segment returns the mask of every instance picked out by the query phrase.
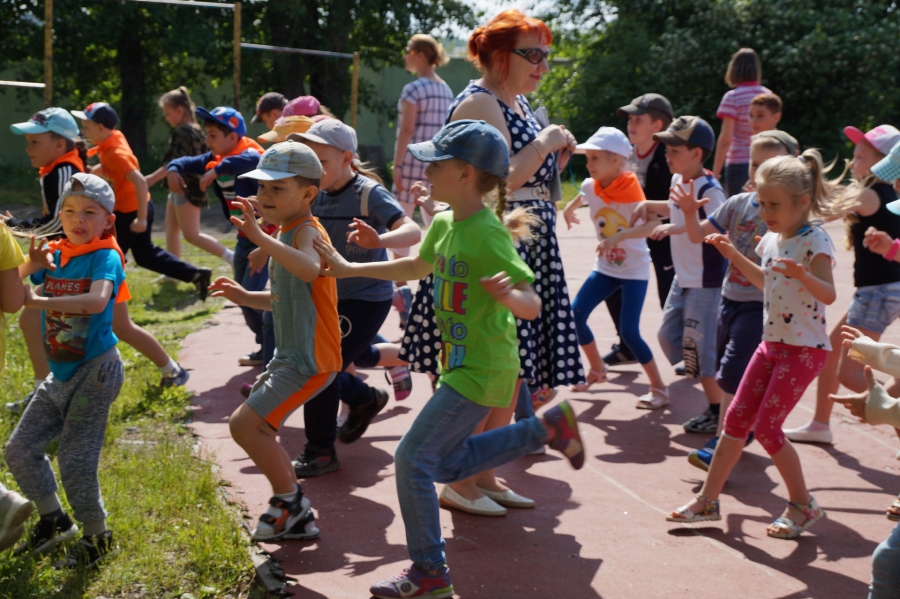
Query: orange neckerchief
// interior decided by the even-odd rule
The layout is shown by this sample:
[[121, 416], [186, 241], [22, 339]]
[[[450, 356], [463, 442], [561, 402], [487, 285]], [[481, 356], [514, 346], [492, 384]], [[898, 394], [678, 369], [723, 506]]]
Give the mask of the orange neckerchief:
[[48, 248], [52, 251], [60, 250], [60, 267], [64, 267], [72, 258], [88, 254], [101, 249], [114, 249], [121, 256], [123, 267], [125, 263], [125, 257], [118, 244], [114, 236], [109, 235], [104, 237], [95, 239], [89, 243], [78, 245], [72, 244], [68, 239], [64, 239], [48, 242]]
[[77, 148], [64, 154], [46, 166], [39, 168], [39, 175], [42, 177], [49, 173], [58, 165], [62, 163], [69, 163], [76, 167], [81, 172], [85, 172], [84, 163], [80, 157]]
[[599, 181], [594, 180], [594, 193], [608, 204], [615, 203], [621, 203], [623, 204], [640, 202], [646, 199], [641, 186], [634, 172], [626, 172], [615, 178], [608, 187], [604, 188], [601, 186]]
[[118, 130], [112, 130], [111, 135], [105, 140], [88, 150], [88, 156], [92, 157], [98, 154], [102, 150], [121, 146], [130, 147], [123, 133]]
[[209, 161], [205, 167], [207, 171], [216, 167], [227, 157], [240, 154], [247, 150], [252, 149], [256, 150], [261, 154], [265, 152], [262, 146], [252, 139], [244, 135], [237, 143], [227, 154], [221, 156], [219, 155], [214, 155], [212, 160]]

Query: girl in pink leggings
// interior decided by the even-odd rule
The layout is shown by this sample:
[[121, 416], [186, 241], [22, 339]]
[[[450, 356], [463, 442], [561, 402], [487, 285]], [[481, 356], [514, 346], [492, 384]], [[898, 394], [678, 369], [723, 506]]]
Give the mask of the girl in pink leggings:
[[694, 500], [672, 512], [666, 520], [683, 523], [720, 520], [719, 495], [740, 455], [751, 430], [773, 460], [785, 482], [790, 498], [786, 511], [766, 529], [769, 536], [784, 539], [795, 538], [825, 515], [806, 487], [798, 455], [782, 431], [782, 424], [807, 387], [821, 371], [830, 347], [825, 322], [825, 306], [834, 302], [836, 294], [832, 276], [833, 254], [830, 238], [821, 228], [809, 222], [810, 215], [827, 216], [837, 212], [838, 184], [824, 179], [821, 155], [815, 150], [808, 150], [799, 157], [781, 156], [768, 160], [760, 166], [755, 175], [761, 219], [767, 224], [768, 231], [756, 248], [763, 265], [757, 265], [736, 250], [726, 235], [712, 234], [704, 240], [713, 245], [765, 294], [763, 340], [753, 355], [725, 417], [723, 434], [716, 448], [706, 482]]

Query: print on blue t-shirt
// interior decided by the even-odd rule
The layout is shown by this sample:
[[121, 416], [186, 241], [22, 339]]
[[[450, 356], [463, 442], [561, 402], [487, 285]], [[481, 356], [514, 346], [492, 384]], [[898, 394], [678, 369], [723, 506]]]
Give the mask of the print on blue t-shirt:
[[[102, 249], [94, 252], [73, 258], [63, 267], [59, 267], [54, 271], [42, 270], [31, 276], [32, 283], [44, 286], [43, 297], [54, 297], [78, 295], [89, 293], [92, 281], [108, 280], [113, 283], [113, 293], [103, 312], [94, 315], [72, 314], [49, 310], [42, 311], [42, 332], [46, 354], [54, 377], [60, 380], [69, 380], [83, 361], [95, 358], [115, 346], [118, 341], [112, 331], [112, 320], [116, 294], [125, 278], [125, 274], [119, 253], [111, 249]], [[60, 251], [54, 253], [54, 264], [60, 264]]]

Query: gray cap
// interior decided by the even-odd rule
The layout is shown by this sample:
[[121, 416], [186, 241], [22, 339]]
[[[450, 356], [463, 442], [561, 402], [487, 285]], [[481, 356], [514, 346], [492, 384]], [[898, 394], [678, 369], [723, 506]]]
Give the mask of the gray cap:
[[[81, 173], [75, 173], [66, 183], [60, 196], [60, 207], [68, 196], [82, 196], [90, 198], [99, 204], [110, 213], [114, 213], [115, 203], [115, 196], [113, 191], [109, 184], [102, 178], [93, 174]], [[81, 183], [83, 190], [74, 190], [73, 186], [75, 182]]]
[[775, 129], [771, 130], [763, 131], [753, 136], [753, 139], [767, 137], [775, 139], [781, 143], [788, 151], [791, 156], [799, 156], [799, 143], [795, 138], [784, 131]]
[[257, 169], [239, 176], [238, 178], [246, 178], [269, 181], [285, 179], [296, 176], [318, 180], [322, 175], [322, 166], [314, 151], [307, 145], [291, 140], [276, 143], [265, 151], [260, 159]]
[[668, 115], [670, 118], [674, 118], [674, 113], [670, 102], [662, 95], [655, 93], [648, 93], [633, 99], [630, 104], [622, 107], [617, 110], [617, 115], [622, 118], [626, 118], [630, 115], [642, 115], [653, 109]]
[[327, 119], [318, 122], [314, 125], [305, 133], [296, 133], [288, 135], [287, 139], [300, 142], [307, 141], [332, 146], [337, 148], [342, 151], [349, 151], [355, 154], [357, 150], [357, 136], [355, 130], [336, 119]]

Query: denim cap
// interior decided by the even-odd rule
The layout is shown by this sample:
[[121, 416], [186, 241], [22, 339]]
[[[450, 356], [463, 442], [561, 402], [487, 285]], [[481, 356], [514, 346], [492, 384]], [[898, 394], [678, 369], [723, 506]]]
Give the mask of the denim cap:
[[114, 129], [119, 121], [117, 114], [109, 104], [104, 102], [96, 102], [88, 105], [83, 111], [72, 111], [73, 116], [82, 120], [90, 120], [103, 126], [109, 129]]
[[593, 150], [608, 151], [627, 158], [631, 155], [632, 146], [626, 135], [619, 130], [613, 127], [602, 127], [585, 142], [576, 146], [575, 154], [585, 154], [587, 150]]
[[315, 123], [306, 133], [296, 133], [288, 135], [288, 140], [301, 141], [306, 141], [335, 147], [342, 151], [348, 151], [355, 154], [357, 150], [357, 136], [355, 130], [336, 119], [326, 119]]
[[229, 106], [218, 106], [211, 111], [199, 106], [195, 110], [195, 114], [201, 121], [212, 120], [216, 121], [223, 125], [240, 137], [246, 136], [246, 126], [243, 117], [239, 111]]
[[309, 146], [296, 141], [291, 140], [274, 144], [262, 154], [257, 169], [241, 175], [237, 178], [246, 178], [269, 181], [285, 179], [296, 176], [317, 180], [322, 176], [322, 166], [314, 151]]
[[712, 152], [715, 147], [715, 135], [710, 125], [703, 119], [697, 116], [681, 116], [674, 120], [667, 130], [653, 135], [653, 139], [667, 145], [677, 146], [691, 144]]
[[446, 125], [429, 141], [409, 145], [407, 149], [417, 160], [425, 162], [436, 162], [455, 158], [473, 166], [478, 170], [504, 178], [508, 177], [509, 163], [509, 150], [506, 140], [496, 128], [482, 120], [466, 120], [453, 121]]
[[876, 163], [871, 169], [872, 174], [882, 181], [893, 182], [900, 177], [900, 141], [898, 141], [891, 149], [885, 158]]
[[[70, 196], [82, 196], [90, 198], [102, 206], [105, 210], [111, 214], [114, 212], [115, 204], [115, 196], [113, 190], [105, 180], [98, 176], [86, 173], [75, 173], [66, 183], [60, 196], [60, 206], [62, 206], [66, 198]], [[82, 183], [83, 190], [74, 190], [73, 186], [75, 182]]]
[[14, 124], [9, 127], [13, 133], [22, 135], [27, 134], [38, 134], [52, 132], [70, 140], [74, 140], [79, 137], [79, 130], [76, 122], [72, 115], [65, 109], [57, 107], [52, 107], [40, 111], [31, 116], [27, 122]]

